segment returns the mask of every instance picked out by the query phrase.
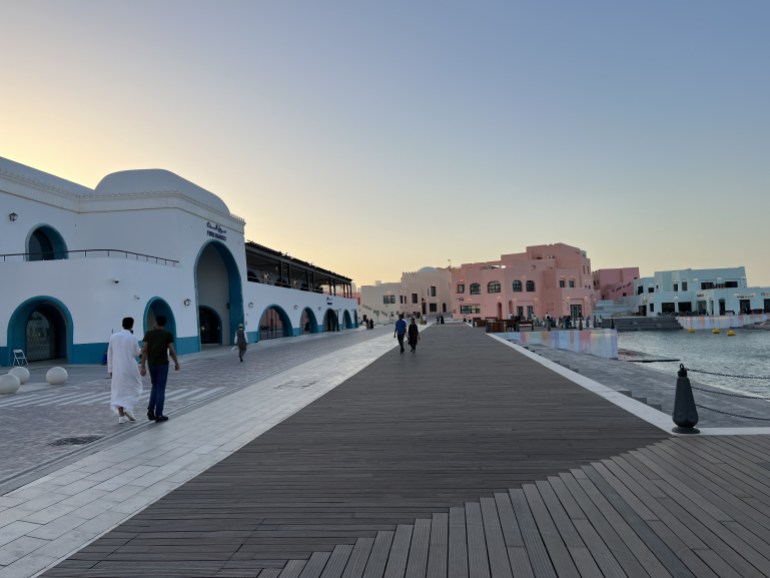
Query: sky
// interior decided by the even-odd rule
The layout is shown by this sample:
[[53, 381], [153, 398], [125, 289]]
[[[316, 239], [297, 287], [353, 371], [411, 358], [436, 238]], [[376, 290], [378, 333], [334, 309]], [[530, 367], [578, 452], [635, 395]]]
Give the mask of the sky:
[[770, 286], [770, 226], [770, 77], [768, 73], [770, 4], [765, 0], [379, 0], [0, 0], [0, 156], [93, 188], [112, 171], [164, 168], [218, 195], [246, 224], [246, 238], [352, 278], [357, 286], [399, 280], [402, 272], [491, 260], [540, 244], [565, 243], [586, 250], [594, 269], [638, 266], [642, 276], [669, 269], [745, 266], [749, 284]]

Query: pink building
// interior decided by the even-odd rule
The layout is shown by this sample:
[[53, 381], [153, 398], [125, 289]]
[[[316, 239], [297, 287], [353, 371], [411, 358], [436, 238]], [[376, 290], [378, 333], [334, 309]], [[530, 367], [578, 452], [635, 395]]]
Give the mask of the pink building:
[[599, 299], [617, 302], [626, 297], [633, 295], [633, 281], [640, 278], [639, 267], [628, 267], [624, 268], [603, 269], [593, 272], [593, 290], [599, 294]]
[[574, 319], [590, 316], [598, 293], [594, 292], [590, 260], [581, 249], [560, 243], [527, 247], [524, 253], [502, 255], [499, 261], [465, 264], [452, 269], [452, 313], [455, 318], [471, 318], [506, 319], [516, 316], [526, 319], [552, 317], [557, 318], [569, 315]]

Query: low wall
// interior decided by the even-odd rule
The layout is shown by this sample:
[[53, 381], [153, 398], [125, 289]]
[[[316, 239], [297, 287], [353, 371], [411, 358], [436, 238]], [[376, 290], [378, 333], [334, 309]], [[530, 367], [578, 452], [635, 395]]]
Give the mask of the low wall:
[[571, 351], [578, 353], [585, 353], [609, 359], [618, 359], [617, 331], [608, 329], [587, 329], [585, 330], [561, 330], [494, 333], [498, 337], [514, 342], [523, 346], [536, 345]]
[[768, 314], [750, 314], [715, 316], [697, 316], [677, 317], [678, 323], [686, 330], [692, 329], [698, 330], [726, 329], [766, 322], [768, 319]]

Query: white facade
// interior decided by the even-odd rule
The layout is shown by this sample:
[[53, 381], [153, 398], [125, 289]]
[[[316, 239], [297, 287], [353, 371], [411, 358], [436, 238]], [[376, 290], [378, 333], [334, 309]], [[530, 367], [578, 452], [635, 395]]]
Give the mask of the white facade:
[[167, 317], [180, 354], [195, 352], [207, 343], [230, 344], [237, 324], [244, 321], [252, 343], [265, 335], [275, 336], [276, 323], [282, 336], [357, 326], [356, 304], [353, 299], [311, 291], [247, 281], [247, 255], [244, 237], [245, 221], [231, 213], [221, 198], [164, 169], [128, 171], [108, 175], [93, 190], [0, 157], [0, 288], [0, 365], [9, 365], [13, 349], [25, 349], [31, 359], [66, 358], [69, 363], [100, 363], [111, 333], [120, 329], [121, 319], [127, 315], [135, 318], [135, 332], [140, 338], [159, 314]]
[[360, 291], [361, 297], [361, 318], [371, 319], [377, 324], [392, 323], [398, 318], [398, 314], [401, 310], [400, 303], [400, 283], [396, 282], [382, 283], [378, 282], [373, 285], [362, 286]]
[[707, 269], [691, 269], [656, 272], [653, 277], [640, 278], [634, 281], [633, 295], [627, 299], [636, 314], [644, 316], [671, 315], [701, 315], [716, 316], [734, 314], [770, 312], [770, 287], [749, 287], [744, 267], [739, 267]]

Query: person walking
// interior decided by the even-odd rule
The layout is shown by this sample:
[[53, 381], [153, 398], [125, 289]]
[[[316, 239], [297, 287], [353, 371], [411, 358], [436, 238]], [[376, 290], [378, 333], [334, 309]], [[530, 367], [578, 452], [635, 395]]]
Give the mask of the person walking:
[[415, 321], [414, 317], [412, 317], [407, 331], [408, 344], [409, 344], [412, 353], [416, 353], [416, 347], [419, 340], [419, 330]]
[[165, 316], [157, 316], [154, 328], [147, 332], [144, 337], [144, 342], [141, 353], [141, 364], [140, 375], [145, 376], [148, 367], [152, 386], [147, 413], [148, 420], [159, 422], [167, 421], [168, 417], [164, 415], [165, 392], [169, 368], [169, 354], [175, 363], [175, 371], [179, 370], [180, 366], [174, 345], [173, 335], [165, 329], [167, 320]]
[[400, 353], [404, 353], [405, 350], [404, 345], [404, 340], [407, 329], [407, 325], [405, 320], [403, 314], [399, 314], [399, 319], [395, 322], [394, 338], [397, 338], [400, 348]]
[[143, 387], [136, 357], [142, 353], [136, 338], [133, 333], [134, 318], [125, 316], [122, 321], [122, 330], [113, 334], [109, 340], [107, 354], [107, 367], [111, 380], [111, 407], [118, 415], [118, 424], [136, 421], [133, 410], [140, 397]]
[[240, 362], [243, 362], [243, 357], [247, 350], [248, 345], [248, 341], [247, 336], [245, 332], [244, 323], [239, 324], [239, 325], [234, 338], [235, 343], [238, 350], [238, 354]]

